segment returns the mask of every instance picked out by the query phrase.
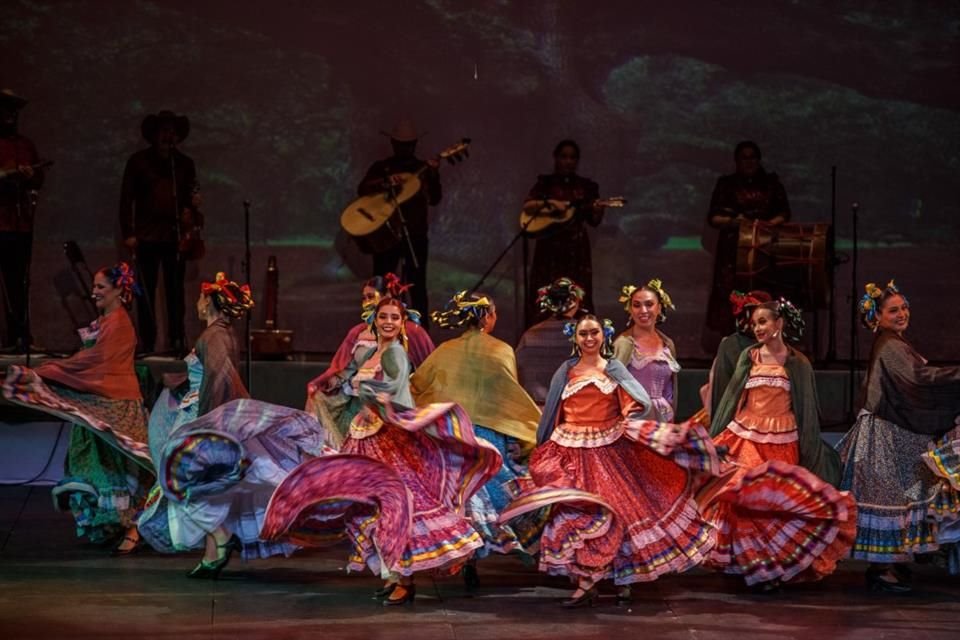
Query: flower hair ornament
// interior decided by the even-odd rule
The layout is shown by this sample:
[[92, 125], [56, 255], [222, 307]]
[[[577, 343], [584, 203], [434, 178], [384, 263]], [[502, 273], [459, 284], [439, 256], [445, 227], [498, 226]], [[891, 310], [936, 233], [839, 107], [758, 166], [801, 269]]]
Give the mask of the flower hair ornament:
[[401, 299], [407, 291], [414, 286], [411, 284], [404, 284], [397, 275], [389, 271], [384, 277], [385, 289], [386, 294], [394, 298]]
[[[377, 310], [382, 300], [387, 299], [393, 300], [400, 304], [403, 308], [408, 320], [409, 320], [420, 326], [422, 317], [419, 311], [408, 308], [405, 302], [401, 299], [387, 295], [379, 299], [377, 303], [365, 305], [361, 314], [361, 320], [373, 329]], [[401, 327], [401, 332], [405, 340], [406, 336], [405, 328]]]
[[466, 289], [455, 294], [445, 306], [444, 311], [435, 311], [430, 314], [430, 319], [440, 327], [446, 329], [453, 329], [463, 327], [464, 325], [479, 326], [485, 317], [489, 314], [493, 304], [487, 296], [480, 296], [475, 299], [470, 295]]
[[659, 323], [666, 321], [666, 309], [675, 310], [676, 308], [670, 296], [663, 287], [662, 281], [658, 278], [650, 279], [643, 287], [638, 287], [632, 284], [622, 286], [620, 296], [617, 300], [624, 305], [625, 311], [629, 314], [631, 310], [631, 303], [634, 293], [640, 289], [645, 288], [655, 293], [661, 306], [661, 311], [657, 319]]
[[[605, 358], [610, 358], [614, 355], [613, 343], [616, 332], [613, 321], [609, 319], [596, 319], [601, 325], [604, 337], [600, 352], [600, 355]], [[580, 356], [580, 351], [579, 347], [576, 343], [576, 330], [578, 325], [583, 319], [576, 321], [570, 321], [565, 323], [562, 330], [564, 334], [573, 345], [571, 355], [576, 356]]]
[[231, 318], [240, 318], [245, 312], [254, 307], [254, 302], [249, 284], [240, 285], [228, 279], [224, 272], [217, 272], [214, 281], [201, 283], [201, 293], [213, 300], [215, 308]]
[[123, 305], [129, 305], [132, 301], [134, 295], [141, 295], [142, 291], [136, 279], [136, 275], [134, 270], [127, 262], [121, 262], [104, 271], [112, 286], [121, 290], [120, 298]]
[[737, 329], [740, 333], [747, 335], [751, 335], [750, 322], [750, 312], [758, 306], [772, 300], [771, 296], [767, 292], [758, 290], [752, 291], [745, 293], [735, 290], [729, 296], [732, 313], [735, 318]]
[[585, 297], [585, 290], [572, 280], [566, 277], [560, 277], [550, 284], [538, 289], [536, 303], [541, 312], [547, 312], [557, 315], [567, 312], [576, 304], [582, 304]]
[[865, 285], [865, 293], [858, 303], [858, 308], [861, 318], [861, 322], [864, 326], [872, 331], [876, 332], [879, 327], [879, 307], [884, 294], [893, 295], [901, 295], [904, 299], [904, 303], [909, 307], [909, 302], [900, 291], [892, 278], [883, 289], [871, 282]]
[[792, 302], [781, 296], [776, 302], [777, 308], [777, 315], [784, 319], [784, 338], [792, 342], [798, 342], [803, 335], [805, 328], [805, 323], [802, 317], [802, 312]]

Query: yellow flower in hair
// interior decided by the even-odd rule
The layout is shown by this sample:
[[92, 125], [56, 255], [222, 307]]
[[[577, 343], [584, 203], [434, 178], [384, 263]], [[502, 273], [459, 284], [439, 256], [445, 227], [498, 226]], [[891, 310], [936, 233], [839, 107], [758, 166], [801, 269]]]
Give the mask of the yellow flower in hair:
[[864, 310], [869, 310], [873, 308], [874, 306], [874, 302], [872, 298], [864, 301], [862, 307], [863, 305]]
[[647, 283], [647, 287], [655, 291], [658, 295], [663, 306], [675, 310], [675, 307], [669, 295], [663, 287], [662, 282], [659, 278], [654, 278]]
[[633, 293], [639, 288], [635, 285], [630, 284], [621, 286], [621, 294], [617, 301], [623, 304], [626, 311], [630, 312], [630, 303]]
[[865, 286], [866, 293], [872, 298], [878, 298], [882, 295], [882, 291], [876, 284], [871, 282]]

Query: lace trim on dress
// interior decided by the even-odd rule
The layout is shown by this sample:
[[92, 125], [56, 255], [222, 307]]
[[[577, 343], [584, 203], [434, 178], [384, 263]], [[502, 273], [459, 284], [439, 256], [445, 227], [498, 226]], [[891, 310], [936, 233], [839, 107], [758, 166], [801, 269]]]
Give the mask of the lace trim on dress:
[[618, 385], [615, 381], [607, 377], [593, 376], [589, 376], [568, 382], [561, 395], [561, 399], [566, 399], [588, 386], [592, 384], [598, 388], [603, 394], [608, 395], [615, 391]]
[[669, 349], [664, 345], [659, 352], [641, 352], [639, 345], [635, 344], [633, 354], [631, 358], [630, 366], [638, 370], [643, 368], [652, 362], [658, 361], [667, 363], [672, 373], [678, 373], [681, 369], [680, 365], [673, 356]]
[[787, 391], [791, 391], [791, 383], [788, 377], [777, 375], [759, 375], [751, 375], [744, 388], [749, 389], [760, 387], [774, 387], [781, 388]]
[[619, 439], [624, 433], [624, 425], [622, 420], [618, 418], [606, 424], [592, 425], [579, 425], [563, 423], [558, 424], [551, 435], [550, 440], [564, 447], [579, 448], [593, 448], [608, 445]]
[[798, 441], [798, 432], [795, 428], [789, 431], [771, 432], [763, 432], [755, 430], [734, 420], [730, 422], [727, 428], [729, 430], [742, 439], [763, 444], [786, 444]]

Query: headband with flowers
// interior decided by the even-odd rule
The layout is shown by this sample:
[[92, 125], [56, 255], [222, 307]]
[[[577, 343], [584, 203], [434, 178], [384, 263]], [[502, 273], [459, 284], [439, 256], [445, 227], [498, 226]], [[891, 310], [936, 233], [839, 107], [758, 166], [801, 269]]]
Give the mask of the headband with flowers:
[[909, 302], [900, 291], [892, 278], [887, 284], [885, 288], [882, 289], [872, 282], [865, 285], [865, 295], [859, 300], [858, 309], [861, 317], [861, 321], [864, 326], [872, 331], [876, 332], [879, 327], [879, 318], [878, 314], [879, 310], [880, 302], [885, 293], [889, 295], [899, 295], [904, 298], [904, 303], [909, 306]]
[[420, 326], [422, 319], [420, 312], [414, 309], [409, 308], [403, 300], [392, 296], [390, 294], [378, 299], [377, 303], [365, 305], [361, 316], [361, 320], [373, 328], [377, 310], [383, 300], [389, 300], [397, 302], [403, 309], [407, 319]]
[[478, 325], [489, 313], [493, 305], [490, 299], [486, 296], [480, 296], [475, 299], [468, 295], [468, 291], [464, 290], [455, 294], [445, 306], [444, 311], [435, 311], [430, 314], [430, 318], [441, 328], [450, 329], [459, 328], [465, 325]]
[[585, 290], [572, 280], [566, 277], [560, 277], [550, 284], [538, 289], [536, 303], [541, 312], [548, 312], [554, 314], [561, 314], [569, 311], [576, 304], [582, 304], [585, 297]]
[[658, 278], [652, 278], [642, 288], [632, 284], [622, 286], [620, 296], [617, 300], [624, 305], [625, 311], [629, 314], [631, 310], [631, 302], [634, 293], [643, 288], [648, 289], [655, 293], [661, 306], [661, 311], [658, 317], [658, 322], [664, 322], [666, 319], [666, 309], [675, 310], [676, 308], [670, 296], [663, 287], [662, 281]]
[[251, 290], [248, 284], [241, 285], [228, 279], [224, 272], [217, 272], [213, 282], [201, 282], [201, 293], [206, 296], [210, 296], [216, 308], [231, 318], [238, 318], [254, 306]]
[[616, 332], [613, 321], [609, 319], [601, 319], [590, 316], [587, 316], [579, 320], [566, 322], [563, 327], [563, 333], [573, 345], [572, 355], [579, 355], [580, 351], [576, 341], [576, 334], [577, 326], [585, 320], [592, 319], [600, 323], [603, 333], [604, 338], [600, 353], [601, 356], [607, 358], [612, 357], [614, 352], [613, 343]]

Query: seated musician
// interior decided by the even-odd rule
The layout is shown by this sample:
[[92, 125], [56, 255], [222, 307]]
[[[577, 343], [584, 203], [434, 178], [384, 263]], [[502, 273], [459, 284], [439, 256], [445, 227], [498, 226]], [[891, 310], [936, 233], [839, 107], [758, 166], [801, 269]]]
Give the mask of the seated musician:
[[[437, 205], [443, 197], [436, 160], [425, 161], [416, 157], [415, 152], [420, 133], [411, 121], [402, 118], [389, 132], [382, 132], [390, 138], [393, 155], [377, 162], [370, 166], [358, 188], [358, 195], [363, 196], [384, 191], [397, 182], [397, 174], [416, 172], [426, 164], [431, 167], [423, 174], [421, 192], [403, 204], [401, 209], [410, 240], [403, 239], [391, 248], [374, 254], [373, 276], [385, 276], [388, 272], [403, 273], [403, 279], [412, 285], [410, 293], [413, 309], [428, 310], [426, 265], [428, 258], [428, 207]], [[402, 258], [404, 264], [402, 270], [398, 268]]]
[[758, 220], [774, 224], [781, 224], [790, 221], [790, 209], [786, 192], [776, 173], [766, 172], [761, 163], [761, 152], [757, 144], [751, 141], [743, 141], [736, 145], [734, 156], [736, 173], [719, 177], [712, 195], [708, 215], [709, 224], [719, 231], [716, 248], [714, 269], [703, 347], [710, 353], [714, 352], [721, 338], [729, 328], [729, 292], [737, 287], [735, 282], [739, 228], [742, 222]]
[[[537, 235], [529, 281], [538, 284], [552, 282], [561, 277], [566, 276], [583, 287], [587, 293], [582, 306], [593, 310], [592, 295], [592, 268], [590, 242], [585, 225], [596, 227], [602, 222], [604, 210], [599, 204], [599, 187], [597, 183], [576, 173], [580, 157], [580, 148], [574, 140], [561, 140], [553, 151], [554, 173], [539, 176], [536, 183], [531, 189], [523, 207], [525, 212], [532, 213], [543, 210], [547, 200], [557, 201], [563, 206], [567, 203], [576, 208], [576, 215], [567, 222], [552, 225]], [[540, 320], [536, 289], [530, 289], [526, 303], [526, 325], [529, 326]]]

